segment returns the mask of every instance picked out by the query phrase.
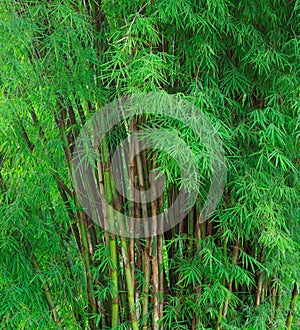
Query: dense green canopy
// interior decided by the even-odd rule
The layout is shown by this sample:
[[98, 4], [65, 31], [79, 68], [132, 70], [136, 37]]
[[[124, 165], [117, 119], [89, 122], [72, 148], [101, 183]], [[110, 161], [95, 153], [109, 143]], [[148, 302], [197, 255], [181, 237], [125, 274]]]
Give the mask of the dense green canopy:
[[[285, 329], [300, 329], [298, 297], [300, 250], [300, 176], [300, 1], [238, 0], [159, 0], [135, 1], [119, 0], [13, 1], [3, 0], [0, 4], [0, 293], [0, 329]], [[148, 132], [157, 128], [175, 133], [198, 158], [199, 174], [203, 183], [197, 193], [195, 205], [181, 223], [163, 234], [148, 238], [127, 238], [109, 233], [94, 223], [83, 210], [71, 177], [74, 141], [88, 119], [105, 105], [117, 98], [143, 92], [160, 92], [177, 95], [199, 108], [213, 124], [222, 142], [227, 162], [227, 181], [222, 200], [208, 221], [201, 223], [197, 220], [209, 189], [211, 166], [202, 142], [192, 131], [174, 119], [160, 115], [133, 116], [114, 127], [100, 147], [94, 175], [107, 202], [124, 213], [138, 217], [150, 214], [154, 217], [171, 206], [183, 183], [177, 163], [172, 155], [160, 150], [143, 151], [131, 161], [129, 175], [140, 191], [149, 188], [149, 173], [158, 166], [168, 179], [162, 196], [150, 204], [133, 203], [117, 194], [111, 171], [111, 157], [117, 143], [136, 130]], [[110, 208], [103, 210], [104, 219], [112, 219]], [[163, 137], [151, 135], [158, 145]], [[175, 138], [174, 147], [180, 149]]]

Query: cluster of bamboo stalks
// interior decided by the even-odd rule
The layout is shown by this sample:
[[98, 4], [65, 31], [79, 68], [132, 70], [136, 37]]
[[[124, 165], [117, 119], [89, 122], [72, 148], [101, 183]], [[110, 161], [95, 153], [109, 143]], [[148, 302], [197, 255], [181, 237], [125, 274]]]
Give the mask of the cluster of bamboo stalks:
[[[143, 141], [135, 141], [130, 147], [130, 154], [125, 156], [130, 160], [129, 169], [120, 158], [120, 178], [124, 180], [124, 172], [128, 171], [130, 181], [137, 190], [129, 189], [129, 200], [117, 191], [111, 172], [111, 151], [114, 142], [106, 137], [97, 150], [97, 157], [91, 177], [97, 180], [96, 185], [108, 204], [101, 204], [101, 212], [94, 216], [103, 218], [102, 226], [111, 227], [109, 231], [103, 229], [85, 213], [79, 202], [78, 190], [72, 179], [72, 154], [74, 147], [76, 132], [66, 133], [71, 126], [75, 128], [77, 123], [73, 108], [66, 109], [59, 106], [60, 111], [54, 113], [59, 131], [62, 139], [71, 182], [73, 186], [70, 190], [56, 172], [51, 171], [72, 223], [72, 231], [81, 254], [85, 270], [88, 307], [87, 317], [75, 310], [74, 317], [82, 328], [86, 322], [91, 329], [117, 328], [121, 324], [130, 321], [132, 329], [164, 329], [165, 304], [169, 304], [171, 296], [181, 296], [194, 294], [201, 296], [203, 285], [212, 285], [209, 278], [203, 278], [192, 285], [182, 286], [183, 275], [171, 265], [177, 257], [180, 249], [180, 258], [187, 259], [192, 263], [206, 243], [218, 232], [218, 221], [199, 222], [199, 209], [195, 205], [177, 226], [157, 236], [142, 238], [129, 237], [119, 236], [114, 233], [114, 226], [119, 221], [116, 217], [126, 213], [132, 217], [142, 219], [151, 216], [153, 220], [153, 226], [164, 226], [163, 222], [157, 223], [156, 217], [172, 204], [178, 194], [178, 188], [174, 185], [169, 185], [160, 196], [149, 203], [134, 202], [134, 192], [151, 190], [155, 197], [157, 184], [150, 185], [149, 176], [150, 172], [157, 167], [154, 151], [140, 151]], [[247, 286], [229, 278], [224, 285], [227, 289], [228, 295], [223, 297], [215, 324], [217, 329], [221, 329], [222, 320], [226, 319], [232, 294], [242, 297], [243, 293], [253, 291], [253, 298], [257, 309], [265, 299], [269, 298], [272, 306], [272, 313], [270, 317], [270, 327], [280, 307], [282, 288], [276, 277], [270, 276], [259, 268], [253, 269], [244, 261], [240, 252], [248, 250], [239, 239], [232, 243], [227, 239], [222, 240], [218, 234], [215, 243], [224, 249], [224, 257], [232, 259], [231, 264], [255, 273], [255, 282]], [[45, 297], [55, 322], [61, 322], [50, 287], [46, 284], [44, 288]], [[287, 330], [291, 328], [298, 297], [298, 288], [295, 282], [286, 323]], [[142, 126], [143, 118], [134, 117], [123, 123], [125, 132], [129, 135]], [[185, 321], [192, 329], [196, 329], [204, 311], [196, 310], [190, 315], [184, 315]], [[264, 264], [264, 249], [253, 248], [246, 252], [260, 263]], [[102, 286], [111, 286], [110, 295], [103, 300], [96, 291]], [[35, 148], [24, 127], [22, 127], [23, 137], [32, 153]], [[109, 252], [109, 261], [96, 257], [97, 251], [104, 248]], [[41, 269], [35, 257], [32, 263], [37, 272]], [[40, 136], [46, 144], [45, 134], [40, 126]], [[39, 126], [36, 116], [32, 113], [34, 124]], [[109, 265], [108, 269], [100, 266], [104, 263]], [[85, 124], [85, 118], [82, 114], [81, 119]], [[214, 246], [209, 246], [213, 252]], [[102, 270], [95, 273], [95, 269]], [[26, 248], [31, 249], [28, 243]], [[130, 157], [135, 153], [136, 157]], [[143, 200], [139, 196], [138, 201]]]
[[[135, 228], [131, 222], [129, 230], [132, 236], [128, 238], [115, 235], [115, 225], [122, 222], [121, 218], [126, 212], [130, 217], [139, 219], [153, 217], [152, 227], [163, 226], [163, 222], [157, 223], [156, 216], [164, 210], [164, 194], [150, 203], [137, 203], [134, 199], [142, 201], [142, 197], [137, 198], [134, 194], [138, 191], [144, 192], [150, 189], [155, 198], [156, 184], [151, 187], [148, 179], [151, 171], [155, 165], [153, 156], [150, 160], [145, 151], [139, 154], [139, 140], [130, 145], [130, 154], [124, 156], [130, 158], [129, 169], [123, 164], [120, 156], [119, 160], [120, 164], [119, 173], [120, 177], [115, 179], [124, 181], [124, 168], [128, 170], [131, 187], [136, 189], [129, 189], [129, 203], [117, 190], [112, 176], [111, 157], [108, 140], [104, 139], [97, 151], [98, 155], [96, 167], [96, 178], [100, 193], [105, 199], [108, 204], [101, 204], [101, 210], [95, 216], [94, 221], [103, 216], [102, 225], [109, 230], [104, 233], [100, 231], [97, 224], [84, 225], [90, 221], [83, 222], [80, 227], [80, 237], [87, 236], [86, 243], [83, 252], [87, 274], [91, 273], [91, 265], [94, 253], [97, 248], [98, 244], [105, 244], [109, 249], [111, 259], [109, 273], [112, 283], [111, 303], [105, 302], [99, 302], [93, 294], [96, 285], [87, 277], [87, 282], [90, 310], [94, 314], [101, 305], [100, 312], [102, 316], [101, 323], [103, 327], [108, 325], [113, 328], [130, 318], [132, 329], [138, 329], [139, 319], [143, 329], [148, 329], [152, 324], [154, 329], [159, 329], [158, 324], [163, 315], [163, 306], [164, 288], [166, 284], [163, 263], [163, 235], [137, 239], [134, 232]], [[137, 120], [134, 116], [126, 126], [129, 134], [137, 130]], [[150, 303], [154, 312], [152, 318], [149, 307]], [[82, 213], [80, 218], [86, 218], [86, 214]], [[127, 292], [127, 300], [123, 292]], [[140, 232], [138, 236], [144, 237]], [[136, 152], [136, 157], [131, 156]]]
[[[149, 173], [157, 167], [154, 152], [140, 151], [142, 142], [135, 141], [130, 147], [130, 154], [125, 156], [131, 160], [129, 168], [120, 160], [120, 179], [124, 179], [124, 172], [128, 171], [130, 181], [137, 190], [129, 189], [129, 200], [117, 191], [112, 173], [111, 156], [114, 142], [108, 138], [103, 140], [97, 151], [97, 160], [91, 177], [96, 180], [101, 194], [108, 203], [108, 207], [101, 203], [102, 210], [96, 216], [103, 217], [102, 225], [111, 230], [104, 230], [84, 212], [79, 204], [77, 194], [83, 193], [73, 187], [70, 191], [54, 173], [55, 178], [73, 224], [72, 228], [80, 250], [85, 268], [89, 318], [88, 323], [91, 328], [116, 328], [130, 319], [132, 329], [163, 329], [164, 304], [170, 302], [170, 296], [195, 294], [201, 297], [203, 285], [211, 285], [209, 279], [203, 279], [193, 285], [180, 286], [183, 276], [171, 264], [178, 256], [178, 249], [182, 250], [182, 258], [188, 258], [191, 264], [203, 246], [218, 230], [218, 223], [213, 221], [199, 223], [199, 210], [195, 205], [178, 225], [162, 234], [146, 238], [125, 237], [114, 234], [114, 226], [119, 221], [116, 217], [126, 213], [132, 217], [142, 219], [152, 217], [154, 226], [164, 226], [155, 221], [158, 215], [171, 205], [178, 194], [178, 187], [169, 185], [159, 197], [150, 203], [134, 202], [134, 192], [151, 190], [154, 196], [157, 185], [149, 183]], [[281, 287], [262, 271], [257, 268], [255, 272], [256, 282], [252, 286], [256, 308], [263, 300], [270, 296], [274, 313], [270, 319], [270, 325], [275, 316], [275, 311], [279, 308]], [[61, 137], [65, 142], [65, 154], [69, 167], [71, 177], [72, 153], [75, 133], [67, 135], [68, 125], [76, 123], [72, 111], [62, 110], [56, 120], [61, 133]], [[217, 238], [217, 242], [224, 250], [224, 255], [232, 259], [232, 264], [250, 270], [249, 266], [242, 259], [240, 251], [245, 249], [239, 239], [234, 242]], [[222, 320], [227, 317], [231, 293], [245, 292], [251, 290], [231, 279], [224, 284], [229, 294], [223, 298], [216, 321], [216, 328], [221, 329]], [[130, 134], [141, 127], [143, 118], [134, 117], [123, 123], [126, 134]], [[101, 263], [105, 261], [95, 257], [99, 248], [104, 246], [109, 250], [109, 269], [101, 268]], [[287, 329], [291, 328], [298, 292], [296, 283], [287, 321]], [[96, 292], [99, 284], [111, 286], [110, 297], [100, 300]], [[201, 317], [196, 309], [187, 322], [192, 329], [196, 329]], [[263, 250], [247, 251], [262, 264], [264, 256]], [[76, 205], [75, 210], [70, 208], [70, 199]], [[103, 269], [94, 276], [96, 267]], [[94, 315], [100, 315], [97, 322]], [[78, 322], [82, 322], [80, 315]], [[131, 158], [135, 151], [136, 156]], [[54, 319], [57, 321], [57, 312]], [[142, 201], [140, 196], [137, 200]], [[52, 305], [51, 310], [55, 311]]]
[[[276, 198], [290, 189], [288, 182], [293, 173], [289, 150], [285, 156], [281, 142], [298, 124], [290, 122], [297, 99], [286, 101], [294, 92], [292, 87], [286, 92], [277, 91], [267, 94], [275, 86], [292, 85], [292, 80], [278, 80], [295, 56], [292, 50], [281, 67], [270, 74], [271, 67], [280, 66], [280, 58], [295, 41], [293, 27], [283, 49], [269, 52], [269, 41], [264, 46], [260, 28], [254, 35], [255, 20], [250, 19], [251, 30], [245, 23], [246, 19], [237, 7], [231, 14], [234, 29], [224, 21], [224, 30], [211, 36], [208, 31], [219, 31], [219, 17], [212, 20], [198, 3], [189, 9], [189, 2], [170, 1], [178, 24], [161, 20], [156, 15], [171, 12], [156, 5], [154, 1], [143, 4], [122, 2], [123, 9], [118, 13], [112, 1], [81, 1], [64, 4], [59, 1], [55, 4], [44, 2], [14, 4], [3, 17], [11, 10], [15, 19], [24, 15], [24, 22], [35, 25], [32, 31], [26, 31], [9, 52], [4, 69], [13, 68], [3, 81], [3, 97], [16, 114], [11, 119], [18, 128], [17, 140], [24, 141], [32, 158], [41, 160], [41, 152], [47, 154], [44, 165], [51, 174], [64, 205], [70, 228], [67, 237], [60, 234], [59, 224], [54, 225], [64, 248], [76, 242], [81, 258], [86, 282], [84, 287], [73, 279], [72, 265], [82, 263], [71, 261], [67, 251], [67, 272], [60, 277], [73, 281], [71, 301], [59, 308], [58, 284], [40, 280], [45, 300], [55, 324], [64, 326], [64, 307], [72, 304], [72, 321], [78, 329], [171, 329], [230, 328], [236, 318], [235, 328], [258, 315], [263, 307], [270, 328], [284, 324], [288, 330], [292, 329], [298, 294], [298, 284], [286, 289], [287, 266], [283, 276], [279, 268], [288, 262], [284, 255], [287, 250], [290, 256], [296, 243], [288, 240], [289, 230], [286, 225], [289, 212], [289, 196], [263, 212], [268, 197], [258, 206], [256, 193], [273, 189], [278, 182], [274, 178], [280, 176], [282, 192], [270, 194], [270, 202], [277, 203]], [[162, 218], [174, 203], [181, 190], [176, 180], [166, 183], [160, 195], [161, 181], [149, 179], [161, 164], [158, 151], [144, 150], [145, 141], [130, 138], [145, 126], [155, 126], [162, 118], [133, 116], [117, 124], [96, 147], [93, 162], [74, 161], [76, 141], [80, 130], [94, 113], [103, 111], [97, 103], [102, 96], [104, 103], [123, 93], [147, 89], [147, 84], [157, 89], [172, 92], [196, 93], [199, 102], [219, 123], [220, 132], [227, 129], [227, 147], [232, 156], [231, 178], [218, 211], [206, 222], [199, 222], [205, 190], [197, 195], [196, 202], [179, 224], [165, 230], [165, 226], [175, 213]], [[44, 273], [43, 256], [24, 235], [20, 240], [36, 274]], [[47, 145], [58, 140], [63, 146], [65, 159], [59, 165]], [[112, 156], [123, 139], [130, 141], [128, 150], [117, 153], [117, 168], [113, 169]], [[140, 229], [132, 222], [125, 224], [126, 217], [144, 220], [152, 217], [151, 229], [141, 222]], [[98, 196], [107, 203], [98, 203], [98, 199], [86, 198], [90, 213], [82, 203], [82, 196]], [[196, 23], [189, 29], [183, 18], [192, 12]], [[82, 170], [82, 184], [73, 179], [78, 165]], [[246, 186], [240, 188], [245, 177], [248, 187], [262, 185], [248, 194]], [[146, 63], [156, 79], [146, 70], [142, 83], [139, 78]], [[73, 75], [75, 84], [85, 75], [77, 90], [69, 81]], [[151, 31], [158, 41], [144, 40]], [[275, 114], [271, 126], [268, 122], [268, 111]], [[273, 243], [275, 233], [280, 237], [278, 248]], [[18, 29], [5, 40], [11, 41], [19, 33]], [[271, 138], [265, 134], [270, 128], [274, 146], [270, 146]], [[124, 224], [131, 235], [121, 235]], [[268, 31], [277, 31], [277, 22], [275, 27], [262, 27]], [[281, 6], [283, 16], [288, 17], [285, 6]], [[145, 192], [150, 192], [151, 200], [145, 200]], [[277, 219], [275, 214], [280, 208], [284, 209]], [[262, 232], [268, 235], [268, 229], [271, 233], [265, 242]], [[161, 6], [166, 9], [169, 1], [164, 1]], [[211, 7], [223, 3], [211, 1]], [[76, 301], [81, 296], [84, 307]], [[74, 33], [64, 35], [66, 28]], [[198, 25], [206, 28], [198, 33]], [[204, 24], [197, 20], [203, 15]], [[268, 219], [269, 214], [279, 221]], [[18, 64], [23, 78], [19, 78]], [[229, 37], [230, 28], [235, 35]], [[290, 288], [292, 297], [286, 296]], [[60, 78], [60, 70], [66, 75]], [[275, 104], [267, 103], [274, 98]], [[105, 122], [104, 116], [98, 125]], [[261, 171], [258, 177], [252, 174]]]

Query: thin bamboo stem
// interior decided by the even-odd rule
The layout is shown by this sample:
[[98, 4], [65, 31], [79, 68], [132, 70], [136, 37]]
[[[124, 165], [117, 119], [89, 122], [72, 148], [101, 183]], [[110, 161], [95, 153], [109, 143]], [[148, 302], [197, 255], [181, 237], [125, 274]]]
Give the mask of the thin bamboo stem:
[[298, 285], [295, 281], [292, 293], [292, 295], [290, 303], [289, 310], [286, 321], [286, 326], [287, 330], [291, 330], [295, 311], [299, 294]]
[[142, 308], [142, 315], [143, 323], [142, 328], [143, 330], [147, 330], [148, 328], [148, 312], [149, 296], [150, 276], [150, 259], [149, 255], [150, 247], [150, 239], [146, 239], [146, 246], [144, 247], [143, 256], [143, 263], [144, 283], [143, 291]]
[[[53, 298], [51, 294], [50, 288], [46, 282], [43, 282], [42, 285], [44, 296], [47, 302], [49, 309], [49, 310], [54, 321], [56, 323], [60, 324], [61, 321]], [[36, 273], [42, 273], [38, 262], [35, 256], [31, 251], [31, 247], [28, 241], [25, 238], [25, 247], [27, 252], [31, 257], [31, 261], [34, 269]]]

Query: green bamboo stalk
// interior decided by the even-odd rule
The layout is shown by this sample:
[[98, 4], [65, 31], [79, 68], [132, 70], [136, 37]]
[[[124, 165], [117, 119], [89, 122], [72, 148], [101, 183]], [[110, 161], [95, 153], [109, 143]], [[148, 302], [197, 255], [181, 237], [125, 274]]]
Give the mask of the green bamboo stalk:
[[[114, 220], [114, 212], [112, 204], [113, 200], [112, 195], [112, 180], [110, 171], [109, 160], [109, 153], [107, 143], [105, 138], [104, 138], [100, 147], [103, 165], [103, 169], [99, 161], [98, 162], [98, 173], [100, 185], [100, 192], [105, 194], [106, 201], [109, 205], [107, 209], [103, 208], [103, 212], [105, 224], [106, 225], [110, 226], [111, 232], [113, 232]], [[116, 235], [106, 233], [106, 241], [108, 242], [111, 260], [110, 273], [113, 285], [112, 295], [111, 316], [111, 324], [112, 328], [118, 326], [119, 322], [119, 295], [118, 272], [118, 263], [117, 248]], [[93, 12], [92, 14], [96, 22], [95, 27], [95, 32], [98, 33], [100, 28], [101, 23], [99, 20], [99, 6], [94, 3], [92, 8]], [[104, 124], [105, 119], [103, 114], [104, 113], [100, 112], [101, 117], [100, 122], [100, 126]], [[98, 111], [98, 104], [96, 104], [96, 108]]]
[[[118, 269], [117, 265], [118, 265], [117, 251], [116, 234], [109, 234], [109, 244], [111, 260], [111, 276], [113, 284], [112, 299], [112, 328], [117, 326], [119, 323], [119, 304], [118, 297], [119, 293], [118, 286]], [[104, 170], [104, 176], [106, 199], [107, 203], [109, 204], [107, 212], [108, 212], [108, 225], [110, 226], [111, 232], [113, 232], [114, 220], [114, 211], [112, 205], [112, 197], [111, 178], [110, 171], [107, 166]]]
[[125, 238], [121, 236], [121, 247], [122, 253], [125, 272], [125, 275], [127, 287], [128, 303], [129, 303], [130, 315], [131, 325], [133, 330], [138, 330], [138, 323], [136, 314], [135, 301], [134, 289], [132, 277], [129, 260], [128, 255], [128, 250], [127, 243]]
[[[109, 248], [110, 252], [111, 262], [110, 272], [113, 285], [112, 295], [111, 293], [112, 300], [111, 313], [112, 313], [111, 320], [111, 324], [112, 328], [118, 326], [119, 322], [119, 296], [118, 273], [118, 263], [117, 248], [116, 235], [111, 233], [115, 232], [114, 231], [114, 227], [115, 223], [114, 219], [113, 198], [113, 181], [111, 176], [109, 158], [109, 153], [106, 138], [101, 141], [102, 142], [100, 147], [103, 165], [103, 181], [106, 201], [108, 205], [107, 211], [107, 216], [108, 226], [110, 233], [108, 236], [108, 240]], [[100, 112], [101, 119], [100, 120], [100, 124], [103, 125], [105, 119], [103, 114], [104, 113]]]
[[[131, 325], [133, 330], [138, 330], [138, 322], [136, 313], [135, 300], [134, 285], [134, 281], [132, 277], [132, 271], [130, 266], [129, 257], [129, 251], [127, 243], [126, 238], [120, 235], [121, 245], [121, 249], [123, 260], [125, 277], [126, 281], [127, 291], [127, 295], [129, 307]], [[117, 220], [118, 224], [124, 224], [124, 219], [122, 213], [121, 203], [118, 195], [113, 181], [111, 181], [113, 199], [115, 203], [115, 206], [118, 212], [117, 216]]]
[[295, 311], [299, 294], [299, 292], [297, 282], [295, 282], [294, 285], [294, 287], [292, 292], [292, 296], [289, 308], [289, 310], [286, 321], [286, 328], [287, 330], [291, 330]]

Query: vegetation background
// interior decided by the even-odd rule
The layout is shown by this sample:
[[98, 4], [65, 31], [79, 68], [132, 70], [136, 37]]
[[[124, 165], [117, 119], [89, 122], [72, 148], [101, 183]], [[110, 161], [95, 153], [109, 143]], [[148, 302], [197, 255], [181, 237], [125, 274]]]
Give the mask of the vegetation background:
[[[299, 177], [300, 101], [300, 32], [299, 28], [300, 2], [283, 0], [244, 0], [238, 1], [216, 0], [101, 0], [51, 0], [13, 1], [1, 0], [0, 5], [0, 226], [0, 329], [300, 329], [298, 297], [300, 249]], [[170, 94], [176, 94], [194, 104], [210, 118], [223, 142], [227, 157], [228, 179], [222, 201], [209, 221], [201, 225], [197, 221], [209, 182], [210, 166], [200, 141], [192, 132], [170, 118], [134, 117], [113, 129], [99, 150], [99, 160], [95, 166], [100, 187], [108, 202], [134, 216], [156, 215], [171, 205], [182, 183], [173, 157], [162, 152], [143, 152], [132, 161], [130, 175], [140, 190], [148, 188], [148, 173], [158, 165], [167, 175], [168, 181], [163, 196], [148, 205], [128, 203], [117, 194], [110, 173], [110, 155], [117, 142], [135, 130], [158, 127], [174, 131], [199, 158], [199, 173], [208, 181], [200, 188], [196, 205], [182, 223], [162, 235], [143, 239], [128, 239], [110, 234], [92, 222], [82, 210], [70, 177], [72, 153], [75, 139], [87, 119], [104, 105], [118, 97], [148, 91], [163, 91]]]

